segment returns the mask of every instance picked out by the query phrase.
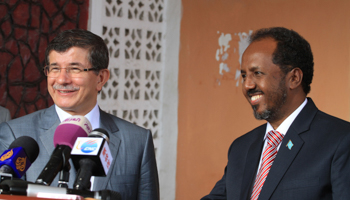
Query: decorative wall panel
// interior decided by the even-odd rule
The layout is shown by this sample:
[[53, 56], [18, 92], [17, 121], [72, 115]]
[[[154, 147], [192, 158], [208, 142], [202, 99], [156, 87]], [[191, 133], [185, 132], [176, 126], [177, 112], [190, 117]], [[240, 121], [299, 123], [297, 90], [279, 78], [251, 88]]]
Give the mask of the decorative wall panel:
[[111, 76], [109, 82], [103, 88], [99, 97], [99, 104], [102, 109], [126, 120], [148, 129], [152, 130], [156, 151], [158, 146], [159, 126], [161, 102], [160, 102], [162, 66], [162, 32], [163, 12], [164, 2], [161, 0], [119, 0], [115, 1], [109, 0], [105, 0], [103, 4], [101, 20], [103, 24], [92, 24], [92, 30], [96, 26], [101, 26], [102, 31], [101, 35], [104, 39], [108, 47], [110, 55], [110, 63], [109, 68], [111, 72]]
[[181, 8], [181, 0], [91, 0], [91, 8], [89, 30], [103, 37], [109, 49], [110, 57], [110, 63], [109, 68], [111, 72], [110, 79], [101, 92], [98, 99], [100, 107], [104, 110], [133, 123], [151, 130], [155, 147], [160, 185], [160, 200], [175, 200], [176, 182], [176, 174], [178, 117], [177, 113], [178, 99], [178, 73], [179, 51]]
[[47, 107], [53, 104], [52, 100], [47, 90], [47, 82], [42, 70], [44, 63], [44, 56], [46, 47], [49, 42], [54, 37], [62, 30], [72, 29], [76, 28], [87, 29], [89, 0], [2, 0], [0, 3], [0, 69], [0, 105], [7, 107], [10, 111], [13, 118], [19, 117]]

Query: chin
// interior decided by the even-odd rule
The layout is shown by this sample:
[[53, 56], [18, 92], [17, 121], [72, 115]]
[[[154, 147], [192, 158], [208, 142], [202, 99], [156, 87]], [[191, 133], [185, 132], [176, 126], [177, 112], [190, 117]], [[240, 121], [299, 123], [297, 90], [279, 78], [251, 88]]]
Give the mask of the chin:
[[57, 106], [64, 110], [72, 110], [71, 107], [72, 109], [72, 105], [62, 104], [58, 104], [60, 103], [56, 104]]
[[264, 110], [260, 112], [257, 111], [255, 106], [254, 108], [253, 106], [253, 110], [254, 116], [257, 120], [265, 120], [269, 119], [271, 115], [271, 111], [269, 110]]

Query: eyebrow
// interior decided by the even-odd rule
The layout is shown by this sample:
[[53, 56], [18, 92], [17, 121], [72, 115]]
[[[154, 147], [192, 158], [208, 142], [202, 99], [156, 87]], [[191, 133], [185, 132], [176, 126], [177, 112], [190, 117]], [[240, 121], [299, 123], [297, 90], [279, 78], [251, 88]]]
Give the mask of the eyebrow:
[[83, 65], [81, 63], [77, 62], [73, 62], [68, 65]]
[[[252, 66], [254, 67], [251, 67], [247, 70], [250, 71], [254, 71], [258, 69], [260, 69], [260, 67], [256, 66]], [[241, 69], [241, 73], [243, 72], [247, 72], [246, 71]]]
[[261, 68], [258, 66], [254, 66], [250, 68], [249, 67], [249, 71], [253, 71]]
[[[83, 66], [81, 63], [77, 62], [73, 62], [69, 63], [69, 65]], [[58, 66], [58, 64], [56, 63], [52, 63], [48, 65]]]

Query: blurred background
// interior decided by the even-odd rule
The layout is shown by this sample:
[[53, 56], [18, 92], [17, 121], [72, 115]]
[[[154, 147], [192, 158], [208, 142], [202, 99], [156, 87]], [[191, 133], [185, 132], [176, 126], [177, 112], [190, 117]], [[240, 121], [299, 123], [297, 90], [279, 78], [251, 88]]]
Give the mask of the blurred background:
[[90, 30], [104, 39], [110, 51], [110, 64], [111, 78], [101, 92], [98, 99], [101, 109], [151, 130], [153, 134], [160, 178], [161, 200], [186, 200], [199, 199], [210, 191], [223, 174], [227, 159], [228, 148], [234, 139], [265, 122], [255, 120], [250, 106], [241, 93], [240, 62], [241, 56], [248, 44], [248, 37], [255, 30], [266, 27], [281, 26], [294, 30], [310, 42], [314, 56], [315, 68], [313, 81], [309, 95], [321, 110], [340, 118], [349, 121], [350, 115], [349, 109], [350, 41], [350, 0], [268, 0], [262, 1], [244, 0], [42, 0], [0, 0], [0, 105], [9, 109], [13, 119], [50, 106], [53, 102], [47, 90], [47, 82], [42, 70], [44, 63], [44, 52], [49, 41], [62, 30], [79, 28]]

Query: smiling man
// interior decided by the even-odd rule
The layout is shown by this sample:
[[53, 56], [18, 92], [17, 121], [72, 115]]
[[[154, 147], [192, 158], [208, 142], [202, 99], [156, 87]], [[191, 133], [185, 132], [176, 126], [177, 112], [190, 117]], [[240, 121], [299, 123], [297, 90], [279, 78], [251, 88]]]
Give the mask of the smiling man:
[[[30, 136], [36, 140], [40, 148], [39, 156], [26, 173], [26, 180], [34, 183], [48, 161], [54, 149], [53, 138], [55, 130], [60, 123], [72, 115], [83, 115], [90, 121], [93, 129], [101, 128], [107, 131], [109, 135], [109, 146], [113, 159], [110, 168], [106, 177], [93, 177], [92, 190], [96, 191], [105, 190], [112, 190], [120, 193], [122, 199], [135, 200], [159, 200], [159, 183], [152, 136], [151, 132], [100, 110], [97, 101], [97, 96], [104, 84], [108, 81], [110, 73], [108, 69], [109, 55], [107, 47], [102, 38], [88, 31], [76, 29], [64, 31], [52, 40], [46, 49], [44, 73], [47, 77], [48, 90], [55, 104], [47, 109], [41, 110], [20, 118], [0, 124], [0, 152], [6, 150], [15, 138], [25, 135]], [[72, 188], [76, 173], [73, 166], [70, 171], [69, 188]], [[58, 174], [53, 182], [51, 186], [57, 186], [58, 182]]]
[[350, 136], [350, 123], [329, 115], [317, 109], [311, 98], [307, 98], [312, 80], [313, 74], [313, 57], [309, 43], [296, 32], [280, 27], [257, 30], [251, 37], [251, 42], [242, 56], [241, 72], [243, 80], [242, 91], [252, 108], [255, 118], [259, 120], [264, 120], [268, 122], [238, 138], [232, 143], [228, 153], [228, 160], [223, 177], [216, 184], [210, 194], [202, 198], [202, 200], [226, 199], [231, 200], [268, 200], [290, 200], [294, 199], [303, 200], [331, 200], [350, 199]]
[[[105, 68], [92, 67], [88, 58], [89, 50], [78, 47], [72, 47], [65, 52], [51, 51], [48, 56], [48, 64], [44, 69], [48, 79], [48, 90], [56, 105], [67, 112], [73, 115], [85, 115], [90, 111], [91, 111], [96, 104], [97, 100], [97, 92], [101, 90], [103, 86], [109, 77], [109, 70]], [[83, 72], [84, 68], [92, 72]], [[60, 66], [66, 66], [63, 68]]]

